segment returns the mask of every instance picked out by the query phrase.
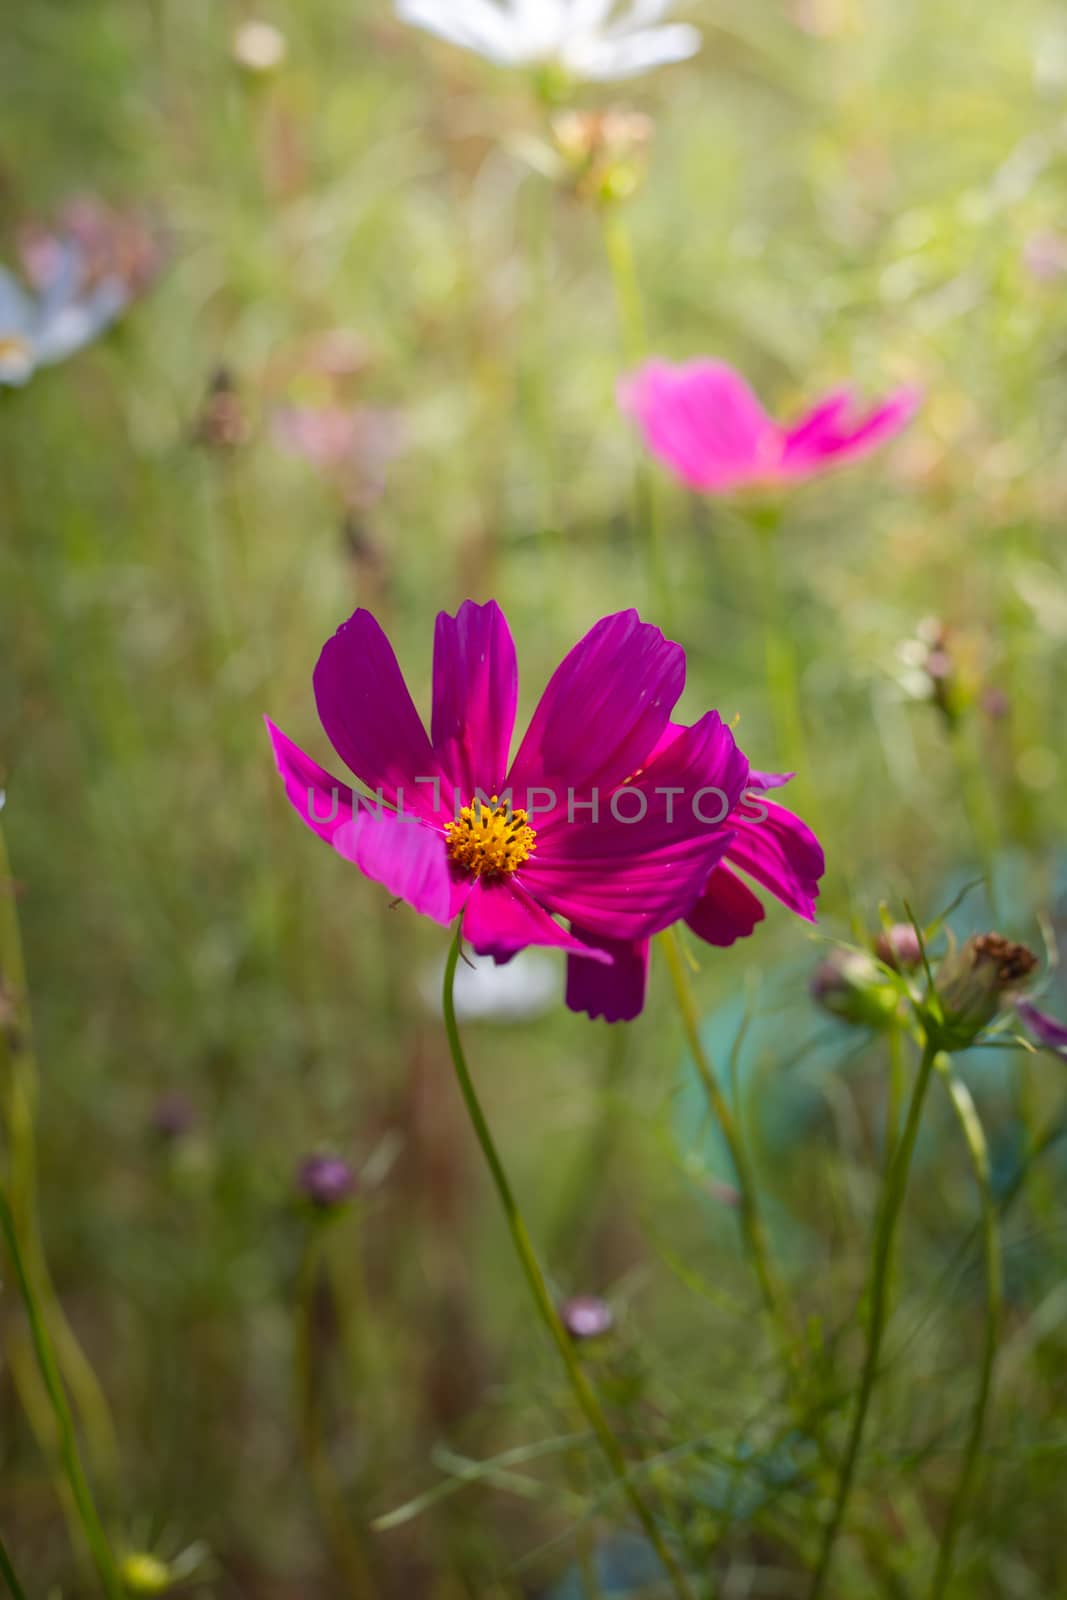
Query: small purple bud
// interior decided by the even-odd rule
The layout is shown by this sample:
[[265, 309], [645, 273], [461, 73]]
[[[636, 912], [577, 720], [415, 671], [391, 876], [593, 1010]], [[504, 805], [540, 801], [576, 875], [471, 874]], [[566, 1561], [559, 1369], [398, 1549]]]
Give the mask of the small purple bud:
[[914, 969], [922, 964], [922, 946], [918, 935], [912, 924], [898, 923], [880, 933], [875, 942], [874, 951], [880, 961], [898, 971]]
[[317, 1209], [328, 1210], [338, 1208], [352, 1196], [357, 1186], [355, 1174], [344, 1160], [335, 1156], [317, 1154], [306, 1158], [298, 1168], [296, 1181], [298, 1189]]
[[1011, 701], [1004, 690], [996, 686], [988, 686], [981, 696], [981, 707], [985, 715], [992, 721], [1001, 721], [1008, 717], [1011, 711]]
[[820, 1008], [851, 1026], [882, 1030], [891, 1025], [900, 1004], [899, 991], [869, 955], [863, 952], [840, 948], [834, 950], [816, 969], [809, 983], [810, 995]]
[[187, 1096], [177, 1091], [170, 1091], [160, 1095], [153, 1106], [150, 1116], [150, 1125], [153, 1132], [163, 1140], [175, 1142], [189, 1134], [196, 1125], [197, 1118], [195, 1108]]
[[566, 1329], [573, 1339], [581, 1341], [594, 1339], [608, 1334], [614, 1326], [614, 1314], [606, 1302], [594, 1296], [576, 1296], [564, 1302], [560, 1309], [561, 1319]]

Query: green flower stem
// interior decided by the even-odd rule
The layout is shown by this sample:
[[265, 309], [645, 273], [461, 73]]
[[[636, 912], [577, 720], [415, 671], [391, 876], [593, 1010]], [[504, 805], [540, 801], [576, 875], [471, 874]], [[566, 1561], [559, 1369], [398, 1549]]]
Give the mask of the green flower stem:
[[111, 1488], [118, 1476], [118, 1448], [110, 1412], [101, 1386], [64, 1313], [52, 1283], [41, 1240], [37, 1204], [37, 1164], [35, 1126], [37, 1098], [37, 1071], [27, 999], [27, 982], [10, 860], [3, 827], [0, 819], [0, 982], [15, 1007], [16, 1021], [11, 1029], [0, 1028], [0, 1066], [7, 1067], [3, 1114], [8, 1145], [10, 1206], [29, 1276], [36, 1288], [36, 1297], [54, 1342], [61, 1370], [71, 1392], [80, 1423], [84, 1426], [92, 1463]]
[[937, 1063], [964, 1135], [980, 1197], [982, 1235], [986, 1285], [985, 1331], [978, 1383], [962, 1468], [941, 1540], [930, 1600], [940, 1600], [948, 1590], [956, 1546], [981, 1460], [982, 1444], [992, 1391], [993, 1379], [1003, 1311], [1003, 1281], [998, 1210], [991, 1183], [989, 1153], [983, 1130], [970, 1090], [954, 1071], [950, 1059], [943, 1056]]
[[969, 823], [985, 880], [991, 914], [995, 920], [998, 914], [997, 899], [996, 864], [999, 841], [999, 827], [997, 814], [990, 786], [988, 769], [984, 766], [976, 740], [977, 731], [972, 716], [958, 716], [950, 723], [949, 738], [963, 809]]
[[296, 1393], [302, 1446], [309, 1478], [324, 1530], [352, 1600], [367, 1600], [376, 1593], [363, 1552], [350, 1525], [341, 1488], [337, 1480], [324, 1435], [315, 1362], [314, 1324], [316, 1295], [325, 1249], [325, 1235], [330, 1222], [321, 1220], [314, 1225], [302, 1260], [299, 1277], [294, 1348]]
[[767, 690], [774, 724], [778, 757], [787, 769], [798, 773], [801, 786], [808, 789], [811, 779], [811, 769], [807, 756], [799, 683], [799, 671], [792, 627], [781, 577], [779, 538], [782, 521], [782, 507], [773, 501], [749, 507], [747, 519], [756, 531], [763, 559], [765, 652]]
[[666, 930], [661, 939], [687, 1043], [714, 1116], [725, 1141], [735, 1171], [740, 1198], [740, 1220], [743, 1237], [759, 1286], [768, 1317], [776, 1334], [791, 1383], [796, 1386], [801, 1376], [796, 1334], [786, 1293], [773, 1265], [759, 1203], [754, 1171], [736, 1118], [718, 1080], [700, 1034], [698, 1016], [679, 941], [673, 929]]
[[80, 1457], [73, 1419], [50, 1338], [39, 1307], [19, 1243], [10, 1206], [5, 1193], [0, 1190], [0, 1229], [7, 1244], [26, 1311], [35, 1354], [56, 1421], [60, 1456], [86, 1541], [108, 1600], [122, 1600], [123, 1590], [114, 1557], [99, 1517]]
[[887, 1316], [893, 1249], [926, 1094], [938, 1052], [937, 1041], [927, 1038], [908, 1107], [906, 1122], [885, 1183], [874, 1239], [865, 1361], [833, 1510], [824, 1532], [817, 1566], [808, 1600], [817, 1600], [824, 1594], [837, 1541], [845, 1516], [857, 1468], [863, 1436], [877, 1376]]
[[610, 1469], [668, 1575], [679, 1600], [693, 1600], [693, 1590], [668, 1547], [656, 1521], [632, 1481], [624, 1455], [562, 1323], [535, 1254], [523, 1216], [516, 1201], [475, 1088], [464, 1053], [455, 1012], [454, 981], [462, 944], [461, 926], [457, 928], [446, 965], [443, 988], [444, 1019], [450, 1053], [466, 1110], [493, 1180], [517, 1256], [536, 1309], [558, 1351], [577, 1404], [596, 1437]]
[[26, 1600], [25, 1592], [19, 1581], [2, 1536], [0, 1536], [0, 1575], [2, 1575], [13, 1600]]
[[[647, 332], [641, 293], [630, 233], [618, 205], [607, 204], [601, 210], [604, 243], [615, 294], [625, 360], [628, 365], [635, 365], [642, 360], [647, 350]], [[634, 502], [639, 535], [643, 534], [649, 586], [662, 626], [668, 630], [672, 627], [671, 591], [666, 568], [663, 533], [655, 484], [644, 455], [639, 452], [634, 461]]]

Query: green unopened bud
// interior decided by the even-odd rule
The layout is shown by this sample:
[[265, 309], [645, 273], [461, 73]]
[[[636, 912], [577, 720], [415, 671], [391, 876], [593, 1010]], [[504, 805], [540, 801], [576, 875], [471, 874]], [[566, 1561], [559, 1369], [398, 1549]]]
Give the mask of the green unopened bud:
[[882, 1031], [890, 1025], [898, 1008], [900, 996], [897, 988], [872, 958], [863, 952], [841, 949], [835, 951], [816, 969], [809, 986], [813, 998], [820, 1007], [850, 1025]]
[[973, 936], [944, 958], [935, 977], [934, 993], [940, 1008], [940, 1018], [931, 1019], [941, 1048], [952, 1051], [968, 1048], [1039, 967], [1037, 958], [1027, 947], [991, 932]]
[[131, 1596], [154, 1596], [164, 1594], [171, 1586], [172, 1575], [168, 1566], [156, 1556], [143, 1552], [135, 1552], [124, 1557], [120, 1566], [120, 1574], [124, 1587]]

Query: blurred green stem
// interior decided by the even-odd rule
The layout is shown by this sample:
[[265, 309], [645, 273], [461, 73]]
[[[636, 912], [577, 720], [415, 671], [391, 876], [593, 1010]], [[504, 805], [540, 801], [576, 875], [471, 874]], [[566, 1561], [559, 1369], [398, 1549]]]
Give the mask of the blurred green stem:
[[0, 819], [0, 998], [6, 993], [15, 1018], [9, 1026], [0, 1026], [0, 1061], [7, 1064], [7, 1079], [4, 1111], [10, 1168], [9, 1189], [11, 1210], [36, 1296], [54, 1341], [61, 1370], [72, 1394], [77, 1414], [84, 1427], [94, 1468], [112, 1490], [118, 1475], [118, 1454], [114, 1428], [103, 1390], [64, 1313], [54, 1289], [41, 1241], [37, 1202], [37, 1163], [35, 1129], [38, 1075], [33, 1047], [26, 972], [16, 901], [16, 891], [3, 825]]
[[[647, 353], [647, 332], [641, 293], [630, 233], [618, 205], [605, 205], [601, 212], [604, 243], [615, 294], [625, 360], [628, 366], [636, 366]], [[671, 592], [666, 568], [663, 534], [655, 483], [644, 455], [639, 450], [634, 459], [634, 500], [638, 535], [644, 542], [650, 594], [663, 627], [670, 630], [672, 624]]]
[[793, 1319], [785, 1291], [773, 1265], [759, 1203], [756, 1178], [736, 1117], [723, 1091], [701, 1037], [698, 1016], [679, 940], [672, 928], [660, 936], [688, 1046], [711, 1109], [725, 1141], [736, 1176], [740, 1200], [741, 1231], [758, 1282], [768, 1317], [775, 1332], [791, 1385], [798, 1384], [801, 1374]]
[[995, 871], [999, 833], [997, 818], [989, 788], [989, 774], [984, 766], [975, 739], [975, 724], [973, 716], [958, 715], [949, 722], [949, 736], [963, 808], [969, 822], [985, 880], [991, 916], [997, 917], [997, 888]]
[[524, 1220], [513, 1193], [472, 1080], [459, 1033], [454, 1004], [454, 980], [462, 949], [462, 927], [458, 925], [446, 965], [443, 988], [443, 1004], [446, 1032], [454, 1069], [468, 1115], [493, 1181], [520, 1265], [537, 1311], [557, 1349], [578, 1406], [595, 1434], [609, 1467], [669, 1577], [678, 1600], [694, 1600], [692, 1589], [667, 1545], [658, 1524], [631, 1480], [626, 1460], [560, 1318], [539, 1265]]
[[26, 1312], [35, 1354], [56, 1421], [61, 1462], [77, 1508], [79, 1520], [105, 1593], [112, 1600], [122, 1600], [122, 1587], [115, 1561], [97, 1511], [79, 1453], [73, 1419], [52, 1345], [33, 1289], [19, 1242], [11, 1209], [6, 1194], [0, 1189], [0, 1224], [11, 1258]]
[[324, 1435], [315, 1358], [315, 1305], [330, 1219], [315, 1220], [306, 1246], [299, 1275], [294, 1347], [296, 1388], [301, 1441], [309, 1478], [322, 1521], [338, 1567], [354, 1600], [371, 1600], [376, 1591], [362, 1550], [349, 1523], [343, 1492], [338, 1483]]
[[911, 1095], [905, 1125], [886, 1178], [874, 1239], [865, 1361], [833, 1510], [824, 1532], [817, 1566], [808, 1600], [817, 1600], [824, 1594], [836, 1544], [848, 1506], [877, 1375], [887, 1317], [892, 1255], [925, 1098], [938, 1052], [937, 1041], [927, 1038]]
[[747, 508], [746, 519], [757, 534], [762, 561], [766, 680], [777, 745], [777, 757], [787, 770], [798, 772], [803, 787], [810, 787], [811, 771], [807, 756], [799, 687], [799, 670], [781, 572], [780, 534], [784, 512], [780, 503], [767, 501]]
[[26, 1600], [25, 1592], [18, 1579], [2, 1536], [0, 1536], [0, 1573], [3, 1577], [13, 1600]]
[[980, 1463], [983, 1438], [990, 1400], [1003, 1310], [1003, 1277], [997, 1204], [992, 1190], [989, 1155], [984, 1133], [970, 1090], [954, 1071], [950, 1058], [942, 1057], [936, 1063], [945, 1083], [964, 1136], [980, 1196], [982, 1237], [986, 1284], [985, 1332], [978, 1384], [963, 1464], [941, 1540], [930, 1600], [941, 1600], [949, 1585], [956, 1545]]
[[887, 1035], [887, 1045], [889, 1060], [889, 1089], [886, 1115], [885, 1148], [885, 1168], [887, 1177], [892, 1168], [900, 1130], [900, 1120], [905, 1098], [907, 1069], [906, 1054], [907, 1035], [904, 1026], [897, 1019], [889, 1029]]

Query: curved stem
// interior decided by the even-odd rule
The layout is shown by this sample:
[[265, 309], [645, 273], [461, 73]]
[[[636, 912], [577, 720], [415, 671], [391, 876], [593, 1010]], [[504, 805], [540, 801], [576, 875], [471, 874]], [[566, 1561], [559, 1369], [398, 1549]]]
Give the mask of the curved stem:
[[900, 1217], [925, 1097], [938, 1051], [937, 1042], [927, 1039], [910, 1100], [905, 1125], [887, 1178], [875, 1233], [870, 1290], [870, 1306], [864, 1367], [833, 1510], [823, 1536], [818, 1563], [808, 1600], [817, 1600], [824, 1593], [837, 1539], [847, 1510], [876, 1379], [888, 1309], [890, 1270], [897, 1225]]
[[979, 1192], [986, 1284], [986, 1310], [984, 1342], [978, 1384], [962, 1467], [940, 1546], [931, 1594], [932, 1600], [941, 1600], [949, 1584], [957, 1541], [980, 1462], [983, 1437], [990, 1403], [1003, 1306], [1003, 1284], [998, 1212], [991, 1184], [988, 1148], [974, 1101], [965, 1083], [958, 1077], [945, 1057], [938, 1064], [963, 1133]]
[[693, 1593], [682, 1570], [671, 1553], [654, 1518], [630, 1478], [627, 1461], [564, 1328], [537, 1260], [528, 1232], [499, 1155], [467, 1065], [456, 1018], [453, 989], [456, 970], [461, 952], [462, 929], [458, 925], [444, 973], [443, 1004], [446, 1032], [453, 1065], [468, 1115], [490, 1172], [520, 1264], [537, 1311], [557, 1349], [576, 1401], [597, 1439], [610, 1470], [669, 1576], [678, 1600], [693, 1600]]
[[0, 1575], [2, 1575], [13, 1600], [26, 1600], [25, 1592], [18, 1579], [2, 1536], [0, 1536]]
[[792, 1316], [783, 1286], [773, 1266], [759, 1203], [755, 1175], [735, 1115], [722, 1089], [700, 1034], [698, 1017], [679, 942], [673, 928], [660, 935], [687, 1043], [715, 1118], [723, 1135], [736, 1176], [740, 1198], [740, 1222], [745, 1244], [757, 1278], [767, 1313], [776, 1334], [791, 1382], [795, 1383], [800, 1375], [798, 1352]]
[[34, 1350], [57, 1425], [60, 1455], [82, 1528], [108, 1600], [122, 1600], [123, 1590], [113, 1555], [99, 1517], [80, 1457], [73, 1420], [49, 1335], [39, 1308], [16, 1233], [13, 1216], [6, 1195], [0, 1190], [0, 1229], [5, 1237], [26, 1311]]

